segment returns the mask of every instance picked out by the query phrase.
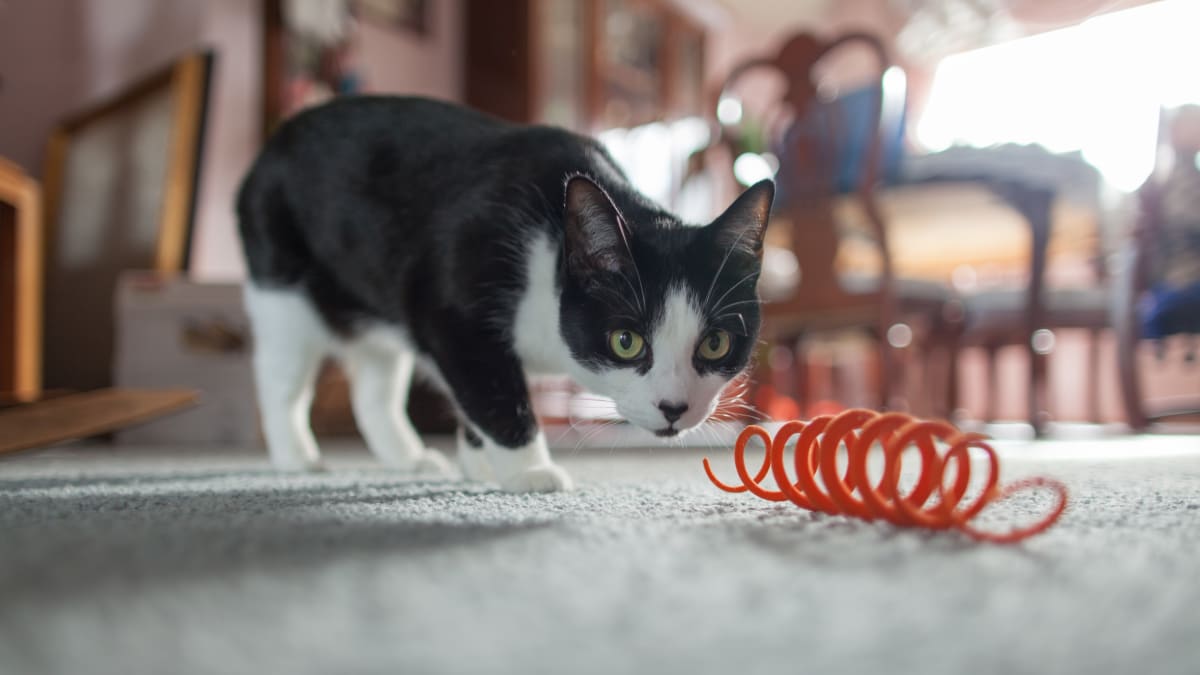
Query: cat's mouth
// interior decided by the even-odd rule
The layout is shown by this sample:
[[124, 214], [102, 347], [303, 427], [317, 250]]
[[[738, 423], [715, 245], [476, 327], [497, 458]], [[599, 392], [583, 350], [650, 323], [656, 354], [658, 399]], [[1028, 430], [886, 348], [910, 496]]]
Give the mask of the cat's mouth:
[[665, 428], [656, 430], [653, 432], [656, 436], [666, 438], [677, 436], [681, 431], [672, 425]]

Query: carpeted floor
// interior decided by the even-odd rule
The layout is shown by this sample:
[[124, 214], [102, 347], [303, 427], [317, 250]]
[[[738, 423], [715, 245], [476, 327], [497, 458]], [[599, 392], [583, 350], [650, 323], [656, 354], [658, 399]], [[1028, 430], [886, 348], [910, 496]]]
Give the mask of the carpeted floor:
[[[420, 482], [375, 468], [356, 448], [334, 454], [330, 474], [286, 477], [268, 472], [260, 454], [74, 447], [0, 460], [0, 673], [677, 673], [1198, 673], [1200, 666], [1200, 436], [1161, 436], [1108, 440], [1005, 444], [1004, 480], [1035, 471], [1063, 478], [1073, 489], [1073, 505], [1053, 531], [1016, 547], [982, 545], [951, 534], [929, 534], [819, 515], [718, 491], [707, 485], [695, 450], [559, 452], [581, 487], [571, 495], [517, 496], [449, 482]], [[997, 506], [992, 522], [1022, 520], [1041, 504], [1030, 498]]]

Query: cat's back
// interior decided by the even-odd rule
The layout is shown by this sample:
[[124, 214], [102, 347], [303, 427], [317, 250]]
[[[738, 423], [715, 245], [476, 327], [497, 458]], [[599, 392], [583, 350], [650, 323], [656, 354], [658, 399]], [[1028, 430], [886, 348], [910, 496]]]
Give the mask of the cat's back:
[[293, 201], [361, 196], [389, 201], [405, 197], [461, 197], [467, 192], [505, 190], [513, 180], [561, 189], [562, 178], [571, 171], [610, 172], [612, 162], [594, 140], [557, 128], [513, 124], [460, 105], [418, 97], [380, 96], [342, 97], [300, 113], [283, 123], [267, 142], [245, 183], [283, 183]]
[[304, 111], [284, 122], [269, 139], [262, 153], [262, 159], [288, 162], [291, 167], [324, 169], [333, 172], [355, 171], [360, 165], [370, 169], [372, 163], [378, 165], [383, 154], [392, 163], [407, 161], [415, 167], [433, 157], [447, 158], [473, 147], [482, 146], [511, 131], [512, 125], [474, 110], [441, 101], [416, 97], [372, 96], [339, 97], [328, 103]]

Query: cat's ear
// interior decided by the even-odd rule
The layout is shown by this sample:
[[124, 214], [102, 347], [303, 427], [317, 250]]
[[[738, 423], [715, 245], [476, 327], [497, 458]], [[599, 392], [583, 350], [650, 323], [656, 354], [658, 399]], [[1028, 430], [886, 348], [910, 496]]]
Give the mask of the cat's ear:
[[775, 192], [775, 185], [770, 179], [764, 179], [745, 190], [728, 209], [708, 226], [713, 236], [716, 245], [720, 251], [738, 251], [761, 259], [763, 241]]
[[619, 212], [605, 191], [586, 177], [577, 175], [570, 178], [565, 187], [565, 255], [569, 271], [581, 273], [596, 271], [617, 271], [626, 263], [629, 255], [628, 235]]

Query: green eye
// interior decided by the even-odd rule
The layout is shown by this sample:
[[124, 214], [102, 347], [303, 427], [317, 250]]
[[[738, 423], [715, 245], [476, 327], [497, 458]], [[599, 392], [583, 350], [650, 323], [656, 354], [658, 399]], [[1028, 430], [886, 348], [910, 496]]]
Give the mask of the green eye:
[[628, 330], [615, 330], [610, 332], [608, 341], [610, 349], [617, 358], [624, 360], [633, 360], [641, 356], [644, 350], [644, 340], [638, 333]]
[[699, 356], [705, 360], [714, 361], [718, 360], [726, 356], [730, 352], [731, 346], [731, 337], [729, 333], [723, 330], [718, 329], [710, 332], [703, 338], [699, 346], [698, 351]]

